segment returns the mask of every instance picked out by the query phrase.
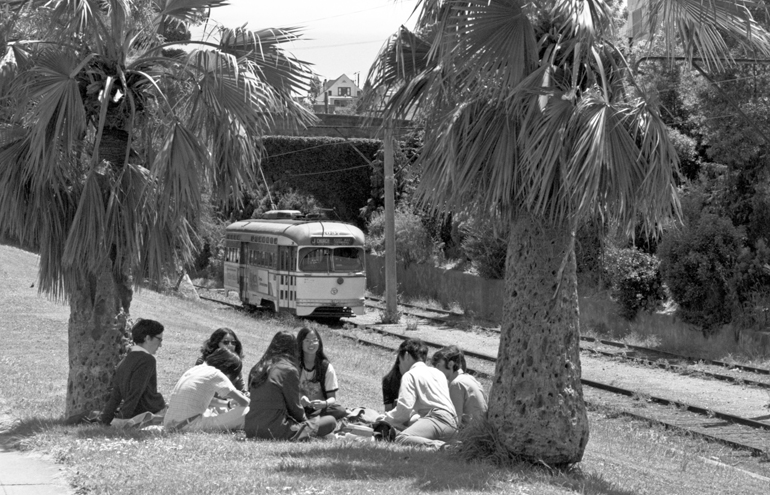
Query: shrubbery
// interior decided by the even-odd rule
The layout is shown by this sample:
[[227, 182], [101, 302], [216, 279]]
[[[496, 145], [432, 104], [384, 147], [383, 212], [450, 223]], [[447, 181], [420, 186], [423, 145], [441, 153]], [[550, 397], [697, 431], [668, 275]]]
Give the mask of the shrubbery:
[[770, 303], [770, 251], [767, 244], [770, 237], [770, 201], [766, 183], [767, 177], [747, 169], [731, 173], [724, 167], [709, 165], [704, 168], [699, 180], [691, 185], [682, 196], [684, 224], [681, 228], [667, 231], [658, 250], [662, 262], [661, 271], [672, 298], [679, 304], [679, 314], [683, 320], [701, 326], [707, 333], [730, 321], [739, 328], [757, 327], [762, 324]]
[[667, 232], [659, 248], [659, 255], [662, 261], [661, 272], [672, 296], [679, 306], [679, 313], [683, 320], [700, 326], [707, 330], [730, 321], [731, 317], [729, 280], [733, 275], [736, 261], [741, 250], [741, 237], [738, 231], [727, 218], [707, 213], [691, 217], [681, 229]]
[[[395, 235], [397, 260], [404, 264], [434, 262], [436, 257], [440, 257], [440, 252], [424, 225], [420, 216], [415, 213], [406, 205], [399, 205], [395, 212]], [[380, 254], [385, 252], [385, 216], [384, 211], [378, 210], [371, 215], [368, 226], [367, 246], [373, 251]]]
[[633, 320], [640, 311], [654, 311], [666, 297], [659, 269], [659, 262], [656, 257], [643, 252], [634, 247], [628, 248], [620, 248], [607, 244], [604, 250], [603, 270], [606, 278], [609, 282], [611, 295], [619, 306], [619, 315], [628, 320]]
[[505, 275], [508, 237], [509, 228], [494, 224], [494, 220], [489, 217], [476, 216], [467, 218], [457, 226], [462, 236], [460, 243], [462, 251], [471, 261], [472, 265], [480, 276], [487, 279], [504, 279]]

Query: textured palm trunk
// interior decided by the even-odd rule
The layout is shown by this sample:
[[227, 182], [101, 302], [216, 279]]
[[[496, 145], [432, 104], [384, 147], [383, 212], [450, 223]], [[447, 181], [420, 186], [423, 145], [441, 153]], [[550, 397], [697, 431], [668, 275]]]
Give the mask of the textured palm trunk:
[[581, 367], [579, 357], [579, 318], [575, 257], [569, 228], [564, 226], [550, 226], [542, 219], [523, 215], [515, 221], [509, 238], [506, 271], [504, 312], [498, 359], [490, 398], [488, 418], [511, 453], [533, 461], [542, 461], [550, 465], [560, 465], [581, 461], [588, 440], [589, 430], [581, 383]]
[[84, 278], [76, 293], [71, 295], [70, 302], [71, 313], [68, 326], [69, 340], [69, 372], [66, 403], [65, 418], [85, 411], [100, 410], [104, 407], [109, 391], [109, 386], [115, 367], [126, 350], [126, 323], [132, 296], [130, 280], [126, 278], [115, 278], [112, 273], [111, 262], [107, 261], [98, 277]]

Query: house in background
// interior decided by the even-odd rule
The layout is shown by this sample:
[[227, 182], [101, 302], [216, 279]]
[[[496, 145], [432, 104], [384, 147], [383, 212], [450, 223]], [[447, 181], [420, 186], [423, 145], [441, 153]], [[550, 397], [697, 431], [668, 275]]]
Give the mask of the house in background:
[[331, 81], [325, 81], [321, 93], [317, 96], [313, 102], [313, 108], [315, 113], [349, 113], [348, 108], [354, 106], [359, 98], [362, 94], [362, 90], [347, 75], [343, 74], [336, 79]]

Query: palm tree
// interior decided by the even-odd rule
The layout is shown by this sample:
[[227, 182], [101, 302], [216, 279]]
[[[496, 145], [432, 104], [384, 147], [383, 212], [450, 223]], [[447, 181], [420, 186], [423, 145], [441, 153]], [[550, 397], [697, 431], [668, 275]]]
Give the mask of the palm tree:
[[[262, 146], [260, 140], [278, 118], [297, 124], [309, 123], [313, 117], [291, 98], [306, 86], [311, 74], [306, 65], [283, 52], [281, 45], [298, 37], [297, 29], [260, 30], [212, 28], [206, 41], [191, 41], [188, 28], [207, 19], [210, 9], [226, 4], [226, 0], [0, 0], [0, 12], [18, 14], [0, 36], [0, 168], [0, 231], [40, 252], [39, 290], [69, 303], [69, 371], [66, 416], [102, 407], [111, 374], [119, 358], [134, 287], [146, 279], [158, 281], [176, 265], [190, 261], [203, 189], [223, 201], [235, 199], [257, 182]], [[20, 37], [19, 26], [32, 18], [45, 29], [33, 29], [35, 40]]]
[[[510, 454], [555, 465], [580, 461], [590, 435], [580, 379], [578, 300], [573, 236], [579, 223], [597, 216], [614, 219], [630, 233], [639, 219], [648, 227], [679, 213], [674, 181], [678, 162], [659, 113], [633, 84], [623, 52], [614, 44], [609, 0], [419, 0], [419, 16], [414, 33], [403, 28], [387, 42], [369, 73], [368, 83], [380, 94], [389, 95], [381, 111], [392, 120], [418, 109], [426, 120], [419, 199], [435, 209], [475, 210], [509, 223], [503, 319], [497, 365], [489, 402], [488, 419]], [[688, 57], [702, 57], [712, 69], [729, 62], [728, 44], [738, 43], [753, 54], [770, 55], [770, 38], [740, 3], [727, 0], [650, 0], [646, 28], [653, 37], [663, 35], [670, 54], [679, 41]]]

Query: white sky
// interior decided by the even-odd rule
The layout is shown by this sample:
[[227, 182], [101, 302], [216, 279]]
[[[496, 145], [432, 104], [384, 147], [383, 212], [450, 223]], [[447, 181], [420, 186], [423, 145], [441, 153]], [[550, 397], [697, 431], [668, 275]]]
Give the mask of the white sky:
[[226, 27], [238, 27], [246, 24], [250, 30], [280, 27], [303, 27], [303, 40], [284, 45], [285, 49], [301, 60], [313, 64], [312, 68], [322, 81], [326, 79], [333, 80], [345, 73], [354, 81], [359, 77], [360, 84], [363, 84], [369, 69], [385, 40], [403, 24], [410, 28], [414, 26], [415, 16], [411, 16], [416, 0], [280, 0], [276, 1], [230, 0], [230, 5], [211, 10], [211, 18]]

